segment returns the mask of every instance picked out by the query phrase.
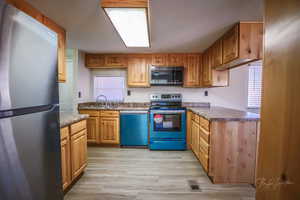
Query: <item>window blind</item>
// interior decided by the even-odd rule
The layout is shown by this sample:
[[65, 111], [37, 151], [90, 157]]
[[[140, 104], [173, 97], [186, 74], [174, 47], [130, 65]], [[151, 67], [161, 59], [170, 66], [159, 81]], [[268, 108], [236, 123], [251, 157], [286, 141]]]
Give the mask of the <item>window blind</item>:
[[261, 100], [262, 82], [262, 66], [260, 65], [256, 66], [250, 66], [249, 69], [249, 73], [248, 92], [248, 107], [251, 108], [259, 108], [261, 104]]
[[124, 99], [124, 94], [125, 82], [124, 77], [94, 77], [94, 97], [95, 101], [96, 99], [99, 95], [103, 95], [106, 96], [108, 101], [123, 101]]

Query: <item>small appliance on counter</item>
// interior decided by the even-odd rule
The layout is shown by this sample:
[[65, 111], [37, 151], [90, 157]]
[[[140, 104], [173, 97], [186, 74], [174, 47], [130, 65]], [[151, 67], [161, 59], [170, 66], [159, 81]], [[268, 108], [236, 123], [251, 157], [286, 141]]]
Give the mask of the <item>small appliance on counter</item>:
[[121, 146], [124, 147], [147, 147], [148, 145], [148, 111], [146, 110], [144, 111], [122, 111], [120, 112], [121, 124]]
[[186, 109], [182, 105], [182, 94], [154, 94], [149, 98], [151, 99], [150, 116], [150, 137], [149, 150], [186, 150]]

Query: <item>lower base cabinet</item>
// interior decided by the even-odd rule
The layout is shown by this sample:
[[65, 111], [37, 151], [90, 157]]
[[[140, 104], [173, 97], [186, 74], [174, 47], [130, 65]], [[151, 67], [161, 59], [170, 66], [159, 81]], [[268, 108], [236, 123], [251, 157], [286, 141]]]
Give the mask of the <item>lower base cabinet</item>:
[[82, 173], [87, 165], [87, 137], [86, 120], [78, 122], [66, 127], [62, 128], [60, 132], [61, 136], [61, 161], [62, 181], [63, 191], [70, 186], [75, 179]]
[[210, 121], [192, 112], [191, 120], [188, 132], [190, 132], [191, 137], [190, 144], [192, 150], [206, 172], [214, 183], [220, 183], [224, 184], [227, 183], [238, 184], [242, 183], [253, 184], [255, 183], [256, 155], [257, 147], [258, 125], [258, 121]]
[[119, 111], [113, 110], [79, 110], [80, 115], [81, 114], [87, 114], [90, 116], [87, 120], [87, 140], [88, 144], [101, 144], [116, 145], [120, 144], [120, 116]]

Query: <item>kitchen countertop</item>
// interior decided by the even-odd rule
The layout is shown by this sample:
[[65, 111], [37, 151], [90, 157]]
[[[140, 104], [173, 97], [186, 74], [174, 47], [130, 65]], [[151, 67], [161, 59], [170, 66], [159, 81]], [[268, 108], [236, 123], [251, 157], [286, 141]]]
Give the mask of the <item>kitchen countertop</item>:
[[187, 107], [188, 110], [190, 110], [195, 113], [200, 115], [205, 118], [209, 120], [222, 121], [258, 121], [260, 120], [260, 116], [259, 114], [243, 111], [237, 110], [221, 107]]
[[86, 114], [80, 114], [73, 112], [61, 112], [60, 115], [60, 126], [61, 128], [77, 122], [88, 118], [90, 116]]
[[[227, 108], [221, 107], [210, 106], [210, 104], [208, 103], [191, 103], [183, 102], [183, 106], [197, 114], [198, 114], [209, 120], [238, 121], [256, 121], [260, 120], [260, 115], [255, 113], [244, 111]], [[87, 103], [83, 103], [79, 104], [78, 109], [81, 110], [107, 110], [130, 111], [144, 111], [149, 109], [150, 105], [149, 103], [122, 103], [121, 105], [113, 107], [107, 108], [103, 107], [103, 104], [99, 103], [91, 102]]]

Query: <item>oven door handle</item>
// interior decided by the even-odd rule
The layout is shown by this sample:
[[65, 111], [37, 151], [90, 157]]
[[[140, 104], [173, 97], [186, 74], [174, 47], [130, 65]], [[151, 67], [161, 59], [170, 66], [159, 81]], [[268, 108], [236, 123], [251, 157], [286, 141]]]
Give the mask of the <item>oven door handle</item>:
[[175, 110], [177, 111], [173, 110], [151, 110], [150, 113], [153, 114], [171, 114], [184, 113], [187, 111], [184, 110]]

